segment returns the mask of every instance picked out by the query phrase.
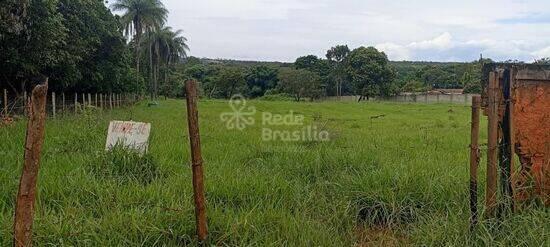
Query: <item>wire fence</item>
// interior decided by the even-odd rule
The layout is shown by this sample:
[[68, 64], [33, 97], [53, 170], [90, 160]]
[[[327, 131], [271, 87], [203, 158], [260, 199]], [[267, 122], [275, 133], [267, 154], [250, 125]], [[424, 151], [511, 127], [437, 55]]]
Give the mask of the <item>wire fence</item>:
[[[458, 104], [471, 105], [472, 97], [480, 94], [421, 94], [415, 94], [411, 93], [409, 94], [404, 94], [388, 97], [381, 98], [375, 97], [369, 98], [369, 101], [384, 101], [393, 102], [416, 103], [443, 103]], [[360, 96], [332, 96], [324, 98], [324, 100], [331, 101], [359, 101]], [[366, 102], [366, 97], [361, 100]]]
[[[72, 114], [77, 114], [82, 112], [87, 108], [96, 108], [102, 110], [110, 110], [132, 105], [143, 99], [143, 95], [125, 93], [121, 94], [117, 93], [79, 93], [49, 92], [47, 102], [46, 110], [48, 116], [54, 118], [60, 115]], [[15, 116], [22, 116], [26, 115], [28, 101], [30, 96], [30, 92], [24, 92], [21, 94], [16, 94], [5, 89], [1, 91], [0, 104], [1, 109], [0, 114], [3, 118], [9, 118]]]

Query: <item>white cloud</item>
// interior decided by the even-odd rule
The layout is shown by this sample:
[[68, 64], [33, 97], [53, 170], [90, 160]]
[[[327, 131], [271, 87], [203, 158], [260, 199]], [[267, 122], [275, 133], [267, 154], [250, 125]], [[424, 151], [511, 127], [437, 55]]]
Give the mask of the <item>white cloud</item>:
[[407, 47], [391, 43], [383, 43], [375, 46], [375, 48], [386, 53], [386, 54], [390, 59], [395, 60], [401, 61], [402, 60], [411, 60], [410, 51]]
[[431, 39], [412, 42], [408, 44], [382, 43], [375, 46], [378, 49], [385, 52], [391, 60], [421, 60], [444, 61], [471, 61], [477, 59], [481, 53], [485, 57], [500, 61], [511, 59], [516, 59], [530, 62], [543, 57], [550, 57], [550, 46], [542, 48], [535, 43], [524, 40], [502, 40], [488, 39], [461, 41], [454, 39], [450, 32], [446, 32]]
[[423, 50], [434, 49], [441, 50], [448, 49], [452, 47], [452, 36], [450, 33], [446, 32], [430, 40], [426, 40], [418, 42], [414, 42], [410, 43], [407, 47], [411, 49], [425, 49]]
[[550, 22], [526, 20], [530, 16], [550, 16], [550, 0], [465, 0], [452, 2], [436, 0], [397, 0], [384, 2], [375, 0], [194, 0], [162, 0], [170, 11], [168, 24], [177, 29], [184, 29], [191, 48], [191, 55], [202, 57], [265, 60], [293, 61], [299, 56], [310, 54], [321, 56], [332, 46], [339, 44], [347, 44], [352, 48], [360, 46], [375, 46], [384, 51], [393, 59], [450, 61], [449, 60], [467, 61], [477, 59], [481, 53], [496, 60], [518, 59], [529, 61], [538, 56], [549, 55], [546, 48], [550, 47]]
[[533, 52], [530, 54], [533, 55], [535, 59], [538, 59], [550, 57], [550, 46], [547, 47]]

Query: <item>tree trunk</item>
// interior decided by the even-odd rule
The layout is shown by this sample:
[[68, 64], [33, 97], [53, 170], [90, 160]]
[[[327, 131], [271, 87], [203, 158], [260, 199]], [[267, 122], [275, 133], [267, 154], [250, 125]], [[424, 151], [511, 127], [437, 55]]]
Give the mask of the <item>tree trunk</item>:
[[148, 50], [149, 48], [149, 61], [150, 65], [149, 72], [149, 84], [150, 96], [151, 100], [154, 100], [154, 92], [153, 85], [154, 81], [153, 76], [153, 62], [152, 49], [150, 45], [149, 44]]

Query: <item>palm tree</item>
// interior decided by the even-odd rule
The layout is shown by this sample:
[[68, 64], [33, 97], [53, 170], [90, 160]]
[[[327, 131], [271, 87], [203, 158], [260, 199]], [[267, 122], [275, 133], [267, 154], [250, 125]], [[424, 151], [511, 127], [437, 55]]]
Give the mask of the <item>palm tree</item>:
[[143, 44], [149, 52], [150, 71], [150, 75], [152, 91], [152, 97], [156, 97], [158, 92], [158, 85], [159, 69], [162, 64], [164, 67], [164, 82], [167, 83], [167, 72], [169, 66], [178, 62], [183, 58], [187, 56], [187, 51], [190, 49], [186, 43], [187, 39], [181, 35], [182, 31], [181, 30], [173, 31], [171, 27], [165, 27], [148, 33], [146, 40]]
[[164, 25], [167, 19], [168, 11], [164, 6], [160, 0], [118, 0], [110, 7], [115, 11], [124, 11], [124, 13], [121, 17], [121, 23], [124, 27], [125, 36], [134, 36], [134, 41], [136, 61], [136, 69], [139, 75], [140, 67], [140, 49], [142, 34], [148, 32], [156, 30]]

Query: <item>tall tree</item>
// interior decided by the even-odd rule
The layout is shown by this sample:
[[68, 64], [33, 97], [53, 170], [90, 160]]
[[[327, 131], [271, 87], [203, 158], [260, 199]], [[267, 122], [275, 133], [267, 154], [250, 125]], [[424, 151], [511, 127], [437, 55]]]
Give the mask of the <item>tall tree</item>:
[[380, 96], [387, 96], [393, 93], [394, 88], [392, 86], [395, 73], [389, 64], [388, 59], [384, 52], [379, 52], [375, 47], [360, 47], [350, 52], [348, 60], [347, 72], [351, 77], [354, 88], [356, 94], [361, 96], [359, 100], [366, 96], [367, 100], [371, 96], [377, 95]]
[[322, 81], [320, 76], [316, 73], [308, 70], [302, 69], [282, 68], [279, 73], [279, 77], [280, 81], [278, 86], [280, 91], [289, 94], [293, 96], [296, 101], [300, 101], [304, 98], [310, 98], [311, 101], [318, 98], [323, 95]]
[[267, 90], [275, 88], [277, 84], [278, 79], [277, 78], [278, 70], [274, 68], [268, 66], [260, 65], [261, 66], [256, 66], [250, 69], [245, 76], [245, 79], [247, 83], [248, 89], [248, 96], [253, 97], [251, 98], [259, 97], [263, 96]]
[[346, 76], [345, 66], [345, 62], [350, 52], [350, 50], [347, 45], [340, 45], [333, 47], [327, 51], [326, 57], [330, 63], [332, 74], [331, 72], [332, 77], [336, 80], [336, 96], [340, 97], [342, 94], [342, 85]]
[[111, 6], [114, 11], [124, 11], [124, 13], [120, 19], [127, 36], [134, 35], [134, 41], [136, 64], [136, 69], [139, 74], [140, 68], [140, 51], [141, 41], [143, 33], [155, 30], [161, 27], [166, 22], [168, 11], [164, 6], [160, 0], [116, 0], [116, 2]]
[[187, 55], [187, 51], [189, 48], [186, 43], [187, 39], [181, 35], [182, 31], [181, 30], [173, 31], [171, 27], [164, 27], [164, 28], [149, 32], [146, 38], [146, 42], [142, 43], [149, 52], [150, 70], [150, 74], [152, 93], [153, 98], [157, 96], [159, 84], [159, 76], [161, 67], [163, 67], [164, 73], [164, 82], [166, 85], [168, 69], [170, 65], [178, 62]]

